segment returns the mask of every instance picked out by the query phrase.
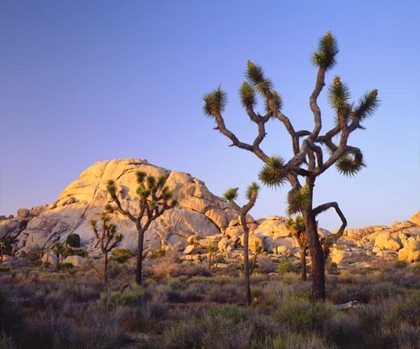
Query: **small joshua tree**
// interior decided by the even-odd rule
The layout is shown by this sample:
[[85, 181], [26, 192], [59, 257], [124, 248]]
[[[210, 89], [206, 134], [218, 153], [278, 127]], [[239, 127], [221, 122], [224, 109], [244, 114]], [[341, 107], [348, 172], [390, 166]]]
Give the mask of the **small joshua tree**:
[[60, 257], [63, 255], [65, 248], [64, 244], [58, 241], [57, 241], [54, 246], [53, 248], [53, 252], [57, 259], [56, 262], [56, 267], [57, 269], [60, 261]]
[[306, 253], [308, 245], [308, 240], [304, 223], [301, 215], [297, 215], [294, 219], [290, 217], [286, 223], [286, 227], [289, 229], [296, 240], [300, 248], [301, 266], [301, 277], [303, 281], [307, 281], [306, 262]]
[[250, 305], [252, 300], [250, 286], [250, 277], [249, 254], [249, 228], [246, 221], [246, 216], [247, 214], [255, 204], [258, 194], [260, 187], [254, 182], [247, 188], [246, 197], [248, 200], [247, 204], [241, 207], [237, 205], [236, 201], [238, 193], [238, 188], [230, 188], [225, 192], [224, 197], [229, 203], [232, 208], [239, 214], [240, 223], [244, 231], [244, 276], [246, 296], [247, 304]]
[[[173, 198], [173, 194], [165, 184], [167, 177], [164, 175], [157, 178], [153, 176], [149, 176], [144, 172], [136, 171], [137, 181], [139, 185], [136, 191], [139, 198], [139, 210], [136, 214], [128, 210], [123, 208], [121, 203], [117, 195], [116, 183], [112, 180], [108, 181], [107, 189], [113, 201], [116, 205], [116, 210], [134, 222], [138, 233], [137, 259], [136, 274], [136, 283], [141, 286], [142, 278], [142, 268], [143, 252], [144, 236], [151, 223], [160, 216], [167, 210], [171, 209], [177, 206], [177, 201]], [[113, 209], [109, 207], [108, 209]]]
[[[352, 132], [364, 128], [362, 124], [369, 116], [373, 115], [379, 105], [378, 92], [375, 88], [366, 94], [356, 103], [350, 102], [350, 92], [348, 86], [342, 82], [340, 77], [336, 76], [328, 90], [328, 98], [334, 114], [334, 126], [322, 135], [322, 119], [317, 100], [325, 85], [326, 73], [336, 65], [336, 56], [339, 52], [337, 42], [330, 31], [320, 39], [318, 50], [312, 54], [312, 62], [318, 69], [315, 86], [309, 98], [309, 104], [313, 117], [314, 124], [312, 129], [296, 130], [287, 116], [283, 113], [281, 96], [274, 88], [273, 82], [265, 74], [263, 68], [248, 61], [245, 81], [240, 88], [240, 98], [250, 120], [258, 126], [258, 134], [252, 143], [242, 142], [226, 127], [223, 114], [227, 103], [227, 95], [220, 87], [204, 96], [204, 113], [215, 120], [217, 130], [231, 140], [233, 146], [252, 152], [264, 163], [258, 178], [266, 185], [272, 187], [280, 187], [288, 181], [292, 188], [288, 193], [289, 215], [300, 213], [303, 218], [307, 233], [312, 265], [312, 301], [325, 300], [325, 276], [324, 253], [342, 235], [347, 224], [347, 220], [336, 202], [330, 202], [313, 207], [313, 196], [316, 179], [335, 164], [339, 173], [348, 176], [356, 175], [365, 165], [363, 154], [360, 149], [349, 144], [349, 137]], [[266, 123], [273, 119], [278, 120], [286, 129], [291, 139], [293, 155], [288, 162], [276, 155], [269, 156], [260, 147], [266, 135]], [[335, 209], [342, 223], [336, 234], [329, 235], [322, 247], [319, 239], [316, 221], [316, 216], [329, 209]], [[261, 116], [256, 110], [258, 99], [257, 94], [262, 98], [265, 111]]]
[[103, 280], [106, 284], [107, 280], [108, 254], [111, 250], [115, 248], [122, 239], [122, 234], [116, 233], [117, 227], [115, 224], [110, 221], [110, 217], [106, 211], [102, 211], [100, 215], [102, 226], [102, 231], [100, 234], [97, 229], [97, 220], [93, 219], [90, 222], [91, 228], [93, 231], [97, 240], [97, 244], [94, 246], [97, 247], [99, 243], [101, 250], [104, 254], [104, 261]]

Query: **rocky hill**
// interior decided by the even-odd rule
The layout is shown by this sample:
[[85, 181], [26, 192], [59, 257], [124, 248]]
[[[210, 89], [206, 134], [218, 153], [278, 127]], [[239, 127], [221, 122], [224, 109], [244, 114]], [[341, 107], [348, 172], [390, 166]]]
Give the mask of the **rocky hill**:
[[[97, 219], [110, 198], [106, 188], [109, 179], [115, 180], [123, 206], [133, 211], [138, 207], [135, 191], [137, 187], [135, 172], [139, 170], [155, 176], [166, 174], [168, 188], [173, 191], [180, 204], [178, 208], [166, 212], [152, 223], [145, 237], [145, 255], [157, 249], [171, 249], [180, 253], [196, 255], [204, 253], [210, 244], [217, 245], [220, 251], [232, 256], [241, 255], [241, 236], [243, 232], [237, 220], [237, 215], [226, 202], [211, 193], [203, 182], [186, 173], [172, 171], [153, 165], [142, 159], [118, 159], [98, 162], [87, 169], [59, 195], [58, 199], [49, 205], [39, 206], [29, 209], [19, 209], [16, 217], [0, 217], [0, 239], [8, 239], [13, 241], [15, 249], [24, 251], [36, 246], [43, 248], [54, 245], [56, 241], [64, 242], [69, 234], [78, 234], [81, 238], [83, 246], [90, 252], [94, 252], [94, 236], [89, 223], [92, 218]], [[394, 223], [391, 227], [383, 226], [375, 226], [358, 229], [347, 229], [344, 234], [331, 251], [332, 260], [339, 265], [345, 266], [351, 263], [363, 263], [372, 262], [376, 258], [399, 259], [413, 262], [420, 261], [420, 211], [407, 221]], [[250, 247], [256, 246], [256, 242], [273, 258], [286, 255], [299, 258], [299, 249], [297, 243], [285, 226], [285, 217], [273, 216], [256, 221], [248, 215], [248, 224], [251, 230]], [[124, 236], [119, 246], [134, 250], [136, 246], [137, 232], [132, 222], [118, 213], [113, 213], [112, 220], [118, 225], [118, 232]], [[319, 229], [320, 236], [325, 236], [331, 233], [323, 229]]]

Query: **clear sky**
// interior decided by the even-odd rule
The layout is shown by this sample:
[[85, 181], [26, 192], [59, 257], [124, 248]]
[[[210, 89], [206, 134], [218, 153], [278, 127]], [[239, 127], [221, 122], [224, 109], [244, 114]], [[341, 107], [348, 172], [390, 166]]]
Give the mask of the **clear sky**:
[[[318, 180], [315, 190], [315, 204], [337, 200], [348, 219], [349, 227], [359, 227], [407, 219], [420, 209], [420, 65], [420, 1], [352, 1], [150, 0], [95, 0], [85, 1], [63, 0], [1, 0], [0, 5], [0, 214], [15, 214], [18, 208], [50, 203], [85, 169], [97, 161], [128, 157], [143, 158], [154, 164], [176, 171], [187, 172], [204, 181], [213, 194], [222, 195], [227, 188], [240, 186], [241, 199], [249, 182], [256, 180], [262, 164], [253, 154], [228, 146], [230, 141], [213, 129], [214, 121], [204, 116], [202, 96], [221, 84], [230, 98], [225, 114], [226, 125], [243, 141], [252, 142], [257, 131], [239, 104], [238, 89], [243, 81], [247, 59], [262, 65], [283, 97], [284, 111], [297, 128], [313, 129], [313, 118], [307, 101], [315, 83], [316, 69], [310, 64], [310, 54], [317, 49], [318, 39], [330, 29], [337, 38], [340, 49], [337, 66], [327, 75], [327, 84], [338, 74], [349, 86], [355, 101], [369, 90], [377, 87], [382, 104], [376, 114], [365, 123], [366, 130], [353, 133], [349, 142], [363, 150], [368, 166], [355, 178], [342, 177], [332, 168]], [[256, 218], [285, 214], [285, 199], [289, 186], [276, 190], [264, 187], [251, 214]], [[287, 159], [291, 153], [289, 138], [279, 123], [273, 120], [267, 126], [268, 134], [262, 148], [270, 155], [279, 154]], [[323, 114], [324, 131], [331, 125], [332, 115], [324, 92], [319, 99]], [[320, 216], [320, 225], [331, 230], [339, 227], [339, 221], [332, 212]]]

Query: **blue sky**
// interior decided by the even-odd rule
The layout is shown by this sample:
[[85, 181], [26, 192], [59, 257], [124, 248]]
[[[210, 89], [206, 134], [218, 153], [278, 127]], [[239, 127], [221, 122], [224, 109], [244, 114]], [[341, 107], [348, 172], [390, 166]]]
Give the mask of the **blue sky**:
[[[315, 82], [316, 70], [310, 63], [310, 55], [316, 49], [319, 38], [330, 29], [339, 41], [338, 65], [327, 76], [327, 85], [338, 74], [349, 86], [354, 100], [375, 87], [382, 102], [376, 114], [365, 123], [366, 130], [353, 133], [349, 142], [363, 150], [368, 166], [355, 178], [342, 177], [332, 168], [318, 180], [315, 190], [315, 204], [337, 200], [348, 220], [349, 227], [359, 227], [407, 219], [420, 209], [420, 105], [420, 70], [418, 60], [420, 52], [420, 4], [413, 1], [345, 1], [266, 1], [100, 0], [82, 1], [2, 0], [0, 8], [0, 214], [14, 214], [18, 208], [50, 203], [86, 168], [97, 161], [128, 157], [145, 158], [151, 163], [176, 171], [187, 172], [204, 181], [213, 194], [220, 195], [229, 187], [240, 187], [242, 196], [250, 182], [255, 180], [262, 163], [252, 154], [229, 146], [229, 141], [213, 129], [214, 122], [204, 116], [202, 96], [220, 85], [228, 93], [229, 103], [225, 113], [226, 125], [243, 141], [252, 142], [257, 132], [240, 106], [238, 94], [248, 59], [263, 66], [283, 98], [283, 111], [297, 128], [313, 129], [313, 118], [307, 103]], [[263, 187], [257, 204], [251, 213], [256, 218], [285, 214], [285, 199], [289, 186], [276, 190]], [[280, 124], [272, 120], [267, 127], [268, 133], [262, 147], [270, 155], [277, 154], [287, 158], [291, 155], [289, 138]], [[319, 100], [323, 115], [324, 132], [331, 124], [332, 114], [323, 92]], [[319, 216], [321, 226], [334, 230], [340, 222], [332, 212]]]

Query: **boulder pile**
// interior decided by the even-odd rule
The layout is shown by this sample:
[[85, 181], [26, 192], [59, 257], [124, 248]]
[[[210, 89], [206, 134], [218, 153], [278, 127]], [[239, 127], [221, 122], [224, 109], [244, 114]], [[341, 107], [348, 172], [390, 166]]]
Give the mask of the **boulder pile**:
[[[122, 206], [132, 212], [138, 210], [136, 171], [140, 170], [154, 176], [165, 174], [167, 178], [167, 185], [179, 202], [179, 206], [175, 209], [167, 211], [152, 223], [146, 233], [144, 255], [150, 255], [157, 250], [171, 250], [188, 259], [200, 259], [211, 251], [225, 254], [227, 258], [242, 258], [243, 250], [243, 229], [239, 223], [237, 214], [225, 201], [211, 193], [204, 183], [187, 173], [175, 172], [153, 165], [142, 159], [118, 159], [98, 162], [81, 173], [78, 179], [69, 185], [64, 190], [53, 203], [28, 209], [19, 209], [16, 216], [0, 216], [0, 241], [5, 240], [12, 242], [15, 251], [26, 251], [35, 247], [42, 249], [53, 246], [57, 241], [64, 242], [69, 234], [78, 234], [84, 247], [88, 253], [98, 253], [90, 226], [90, 219], [99, 219], [99, 214], [110, 200], [106, 187], [109, 179], [115, 180]], [[391, 259], [415, 262], [420, 262], [420, 210], [407, 221], [395, 222], [390, 226], [373, 226], [357, 229], [347, 229], [331, 250], [331, 260], [340, 267], [347, 267], [353, 264], [373, 263], [379, 259]], [[269, 258], [277, 259], [285, 256], [299, 260], [300, 250], [297, 242], [285, 224], [287, 218], [276, 216], [256, 220], [248, 214], [247, 221], [250, 232], [249, 246], [252, 253], [266, 253]], [[119, 247], [135, 250], [137, 245], [137, 232], [133, 223], [121, 214], [115, 212], [110, 215], [123, 237]], [[320, 228], [319, 233], [320, 237], [327, 237], [331, 232]]]

